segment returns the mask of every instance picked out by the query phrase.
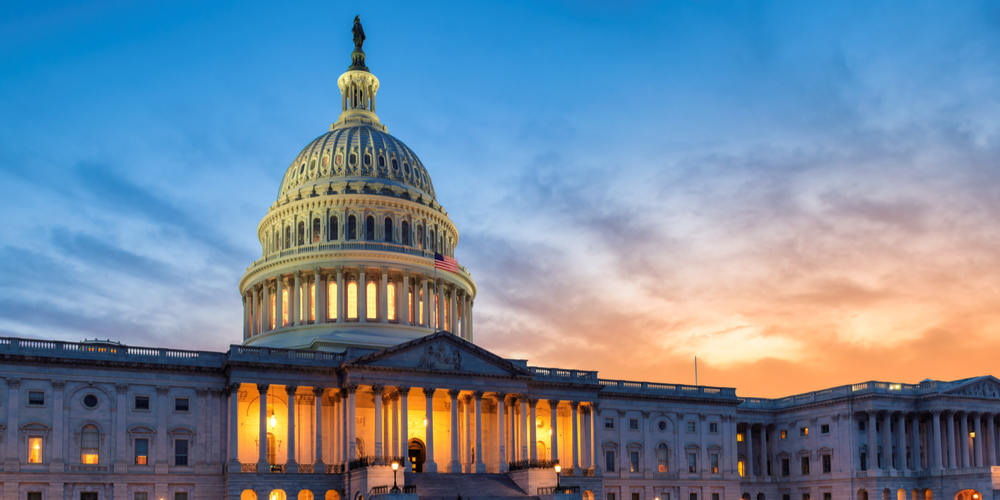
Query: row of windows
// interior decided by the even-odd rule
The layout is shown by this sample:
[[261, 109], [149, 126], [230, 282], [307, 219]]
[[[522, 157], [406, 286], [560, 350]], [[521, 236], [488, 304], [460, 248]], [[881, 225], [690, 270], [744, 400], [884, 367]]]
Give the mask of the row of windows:
[[[45, 406], [45, 391], [28, 391], [28, 406], [41, 407]], [[134, 399], [134, 410], [150, 410], [150, 396], [136, 395]], [[190, 412], [189, 398], [183, 398], [179, 397], [174, 399], [174, 412]], [[99, 404], [99, 398], [93, 394], [86, 394], [81, 399], [81, 403], [85, 408], [92, 409], [96, 408]]]
[[[660, 500], [671, 500], [671, 492], [662, 492], [657, 498]], [[616, 500], [616, 492], [606, 492], [606, 500]], [[641, 500], [641, 494], [638, 492], [631, 492], [631, 500]], [[699, 500], [699, 494], [692, 491], [689, 495], [689, 500]], [[832, 492], [823, 492], [823, 500], [832, 500]], [[711, 500], [720, 500], [720, 493], [715, 492], [711, 493]], [[802, 500], [810, 500], [810, 493], [801, 493]], [[782, 494], [782, 500], [791, 500], [791, 494]], [[757, 500], [765, 500], [763, 493], [758, 495]], [[749, 494], [743, 494], [743, 500], [750, 500]], [[865, 500], [868, 500], [866, 495]]]
[[[80, 437], [80, 464], [96, 464], [100, 463], [99, 445], [100, 441], [100, 433], [97, 427], [91, 423], [81, 428]], [[37, 464], [43, 463], [44, 438], [40, 436], [28, 436], [28, 463]], [[187, 466], [189, 462], [189, 439], [175, 439], [174, 444], [174, 466]], [[134, 465], [147, 465], [149, 454], [149, 438], [135, 438], [134, 443]]]
[[[96, 492], [80, 492], [80, 500], [98, 500], [100, 495]], [[28, 492], [26, 498], [28, 500], [43, 500], [42, 492]], [[149, 497], [147, 492], [134, 492], [132, 500], [148, 500]], [[188, 492], [175, 492], [172, 500], [188, 500]]]
[[[799, 427], [799, 437], [809, 437], [809, 427]], [[830, 433], [830, 428], [829, 424], [822, 424], [820, 427], [820, 432], [822, 435], [826, 435]], [[779, 431], [779, 437], [783, 440], [788, 438], [788, 431], [786, 430]], [[744, 442], [745, 438], [745, 433], [737, 433], [737, 442]], [[770, 433], [765, 433], [765, 441], [770, 443]]]
[[[832, 473], [832, 456], [827, 454], [821, 456], [822, 464], [822, 473]], [[800, 457], [800, 471], [802, 475], [808, 475], [810, 472], [810, 457]], [[781, 476], [786, 477], [790, 475], [790, 461], [787, 457], [780, 460], [781, 472]], [[738, 467], [740, 476], [746, 476], [746, 464], [744, 460], [738, 462]], [[766, 464], [767, 475], [772, 475], [771, 462], [769, 459]]]
[[[615, 419], [612, 417], [605, 417], [604, 429], [615, 429]], [[694, 421], [687, 421], [685, 429], [689, 433], [693, 433], [697, 432], [697, 423]], [[629, 430], [640, 430], [638, 418], [629, 418]], [[716, 434], [719, 432], [718, 422], [709, 422], [709, 433]], [[667, 428], [667, 424], [664, 420], [657, 423], [657, 428], [661, 431], [665, 431]], [[743, 435], [738, 435], [738, 440], [742, 441], [741, 436]]]
[[[392, 217], [385, 217], [383, 224], [382, 241], [389, 243], [395, 243], [407, 246], [415, 246], [421, 249], [427, 248], [432, 251], [437, 252], [448, 247], [444, 241], [439, 242], [434, 230], [427, 230], [427, 242], [425, 242], [423, 226], [418, 224], [412, 242], [409, 222], [404, 220], [400, 225], [400, 238], [397, 243], [394, 236], [394, 223]], [[283, 238], [272, 238], [272, 252], [292, 248], [293, 244], [300, 245], [321, 243], [323, 238], [322, 223], [321, 218], [313, 218], [311, 232], [307, 232], [305, 220], [298, 223], [293, 241], [292, 225], [285, 226]], [[376, 241], [376, 220], [374, 216], [367, 216], [361, 234], [358, 230], [358, 219], [354, 214], [347, 217], [347, 226], [343, 237], [348, 241], [362, 239], [366, 241]], [[339, 220], [337, 216], [331, 216], [327, 228], [326, 241], [338, 241], [340, 237], [340, 231]], [[444, 235], [444, 240], [449, 240]]]
[[[657, 472], [664, 473], [670, 472], [669, 461], [669, 450], [666, 444], [661, 443], [656, 448], [656, 467]], [[640, 458], [642, 453], [638, 450], [629, 450], [629, 472], [636, 473], [643, 472], [641, 466]], [[608, 472], [616, 472], [618, 462], [616, 450], [605, 450], [605, 470]], [[698, 473], [698, 453], [692, 452], [687, 454], [687, 468], [689, 473]], [[709, 453], [710, 466], [710, 472], [714, 474], [719, 473], [719, 453]]]

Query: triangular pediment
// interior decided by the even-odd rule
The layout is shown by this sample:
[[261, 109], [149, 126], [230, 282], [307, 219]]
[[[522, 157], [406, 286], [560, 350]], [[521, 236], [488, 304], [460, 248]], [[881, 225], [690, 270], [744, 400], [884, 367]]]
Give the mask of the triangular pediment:
[[424, 371], [447, 372], [461, 372], [500, 376], [531, 376], [532, 372], [526, 368], [513, 363], [455, 335], [443, 331], [388, 348], [347, 362], [346, 367], [369, 367], [376, 368], [409, 369]]
[[990, 399], [1000, 399], [1000, 380], [992, 376], [984, 376], [968, 380], [944, 391], [943, 394], [954, 396], [968, 397]]

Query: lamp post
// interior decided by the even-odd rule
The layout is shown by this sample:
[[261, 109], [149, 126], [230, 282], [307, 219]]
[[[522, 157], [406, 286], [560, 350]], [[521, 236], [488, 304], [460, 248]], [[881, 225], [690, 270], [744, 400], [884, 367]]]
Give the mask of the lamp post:
[[391, 464], [394, 475], [394, 483], [392, 488], [390, 491], [394, 493], [398, 493], [400, 490], [397, 485], [396, 477], [397, 475], [397, 471], [399, 467], [399, 463], [395, 461]]
[[557, 480], [556, 491], [558, 492], [560, 488], [560, 478], [561, 466], [557, 463], [554, 468], [557, 475]]

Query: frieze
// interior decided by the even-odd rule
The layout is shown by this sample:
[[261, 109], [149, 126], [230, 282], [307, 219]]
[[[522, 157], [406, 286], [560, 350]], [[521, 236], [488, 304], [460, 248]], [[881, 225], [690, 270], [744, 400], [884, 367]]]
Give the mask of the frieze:
[[455, 346], [448, 346], [444, 341], [438, 341], [433, 344], [425, 346], [424, 351], [419, 363], [418, 368], [458, 370], [462, 370], [462, 358], [460, 350]]
[[963, 387], [956, 391], [946, 393], [950, 395], [967, 396], [981, 398], [1000, 399], [1000, 388], [995, 384], [986, 380], [984, 380], [977, 383]]

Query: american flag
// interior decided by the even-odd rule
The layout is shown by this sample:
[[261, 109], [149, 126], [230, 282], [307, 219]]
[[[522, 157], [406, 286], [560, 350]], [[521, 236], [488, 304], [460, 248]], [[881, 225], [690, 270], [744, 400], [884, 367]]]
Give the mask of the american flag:
[[457, 261], [453, 258], [445, 256], [439, 253], [435, 253], [435, 268], [443, 270], [452, 272], [458, 274], [459, 272], [459, 267]]

